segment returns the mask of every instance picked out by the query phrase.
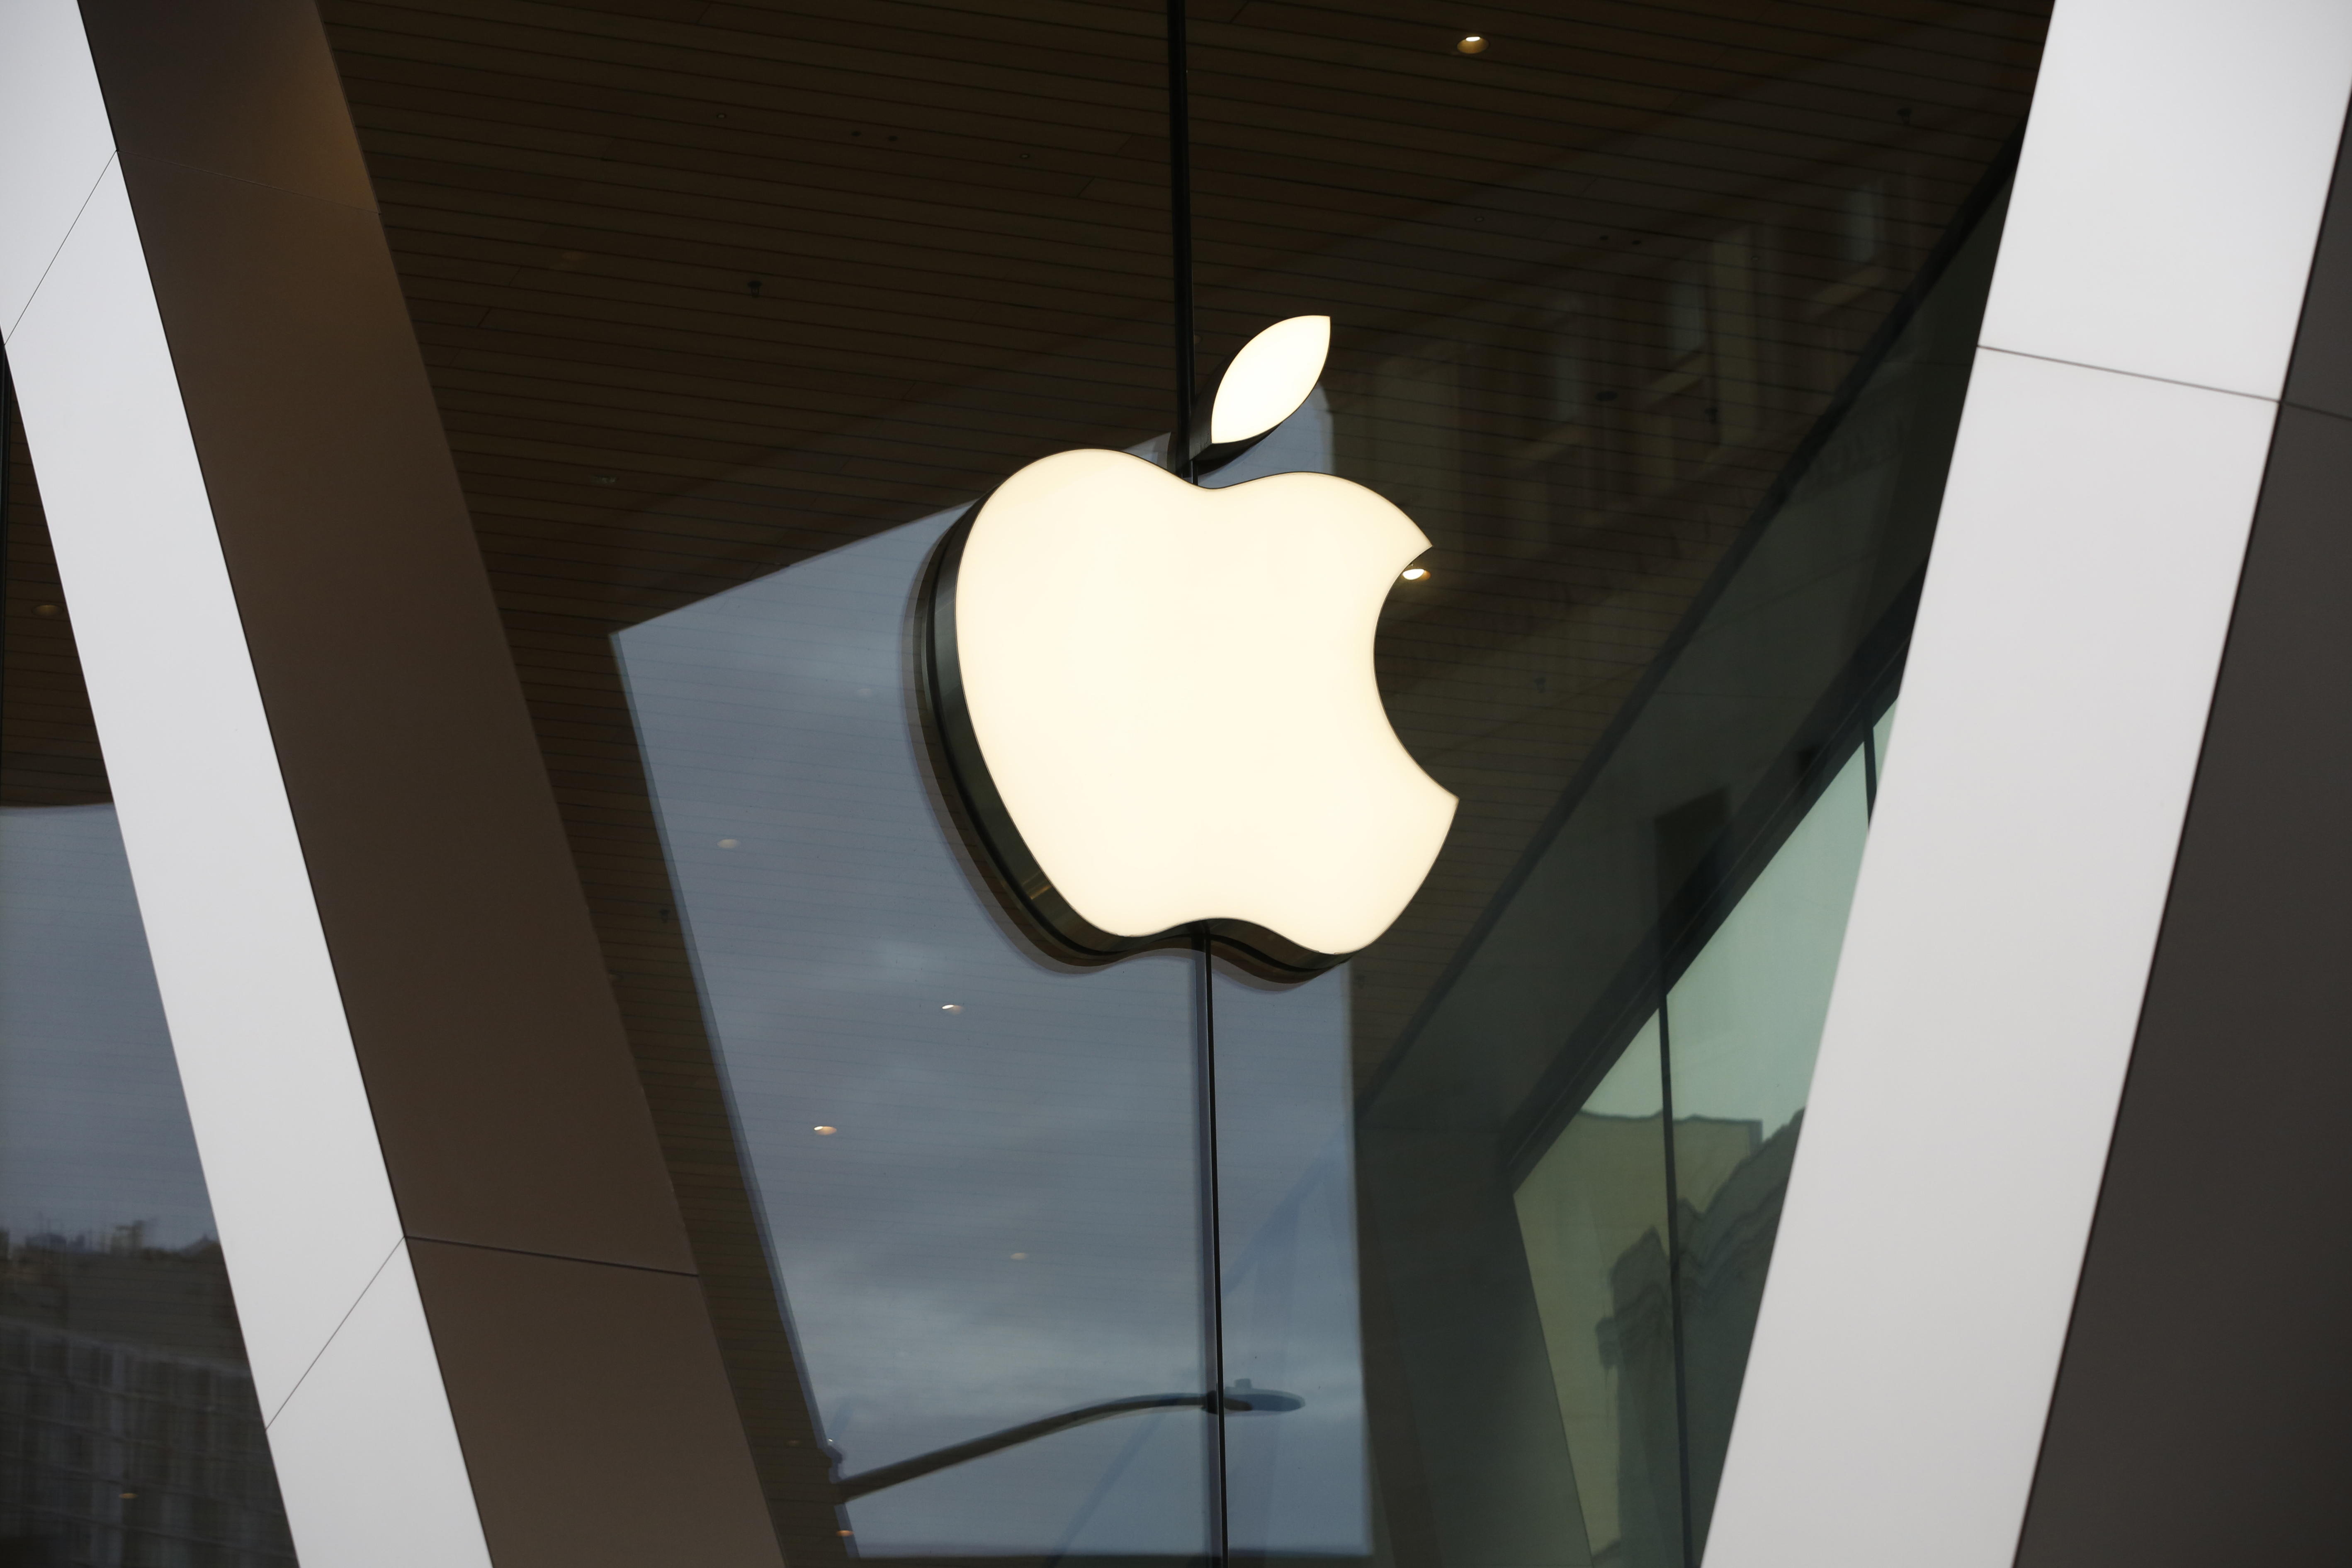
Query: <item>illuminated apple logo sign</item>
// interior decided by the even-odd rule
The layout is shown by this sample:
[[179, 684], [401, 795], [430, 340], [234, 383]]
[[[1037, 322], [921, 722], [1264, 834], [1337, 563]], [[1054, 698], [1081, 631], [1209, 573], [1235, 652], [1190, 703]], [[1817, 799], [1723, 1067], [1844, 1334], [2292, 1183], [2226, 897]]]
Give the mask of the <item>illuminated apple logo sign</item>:
[[[970, 510], [940, 542], [925, 590], [919, 656], [931, 722], [972, 828], [1029, 915], [1076, 955], [1106, 959], [1180, 933], [1207, 933], [1286, 969], [1312, 972], [1367, 945], [1392, 923], [1426, 877], [1450, 826], [1457, 800], [1419, 768], [1391, 729], [1374, 680], [1376, 618], [1392, 584], [1430, 542], [1406, 515], [1371, 490], [1326, 473], [1285, 473], [1210, 489], [1127, 453], [1084, 448], [1030, 463]], [[1312, 393], [1328, 350], [1329, 319], [1302, 316], [1272, 326], [1244, 346], [1217, 388], [1203, 458], [1212, 466], [1236, 456], [1288, 417]]]

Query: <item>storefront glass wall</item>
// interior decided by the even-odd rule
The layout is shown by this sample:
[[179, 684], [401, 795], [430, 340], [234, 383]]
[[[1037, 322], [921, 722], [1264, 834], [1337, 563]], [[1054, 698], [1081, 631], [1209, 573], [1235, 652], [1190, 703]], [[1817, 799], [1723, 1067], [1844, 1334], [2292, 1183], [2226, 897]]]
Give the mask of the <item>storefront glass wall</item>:
[[0, 1563], [52, 1568], [179, 1563], [272, 1568], [295, 1563], [243, 1342], [76, 651], [69, 605], [62, 592], [22, 433], [8, 418], [0, 521], [6, 568], [0, 598]]
[[[326, 11], [415, 320], [786, 1548], [794, 1560], [1307, 1556], [1473, 1565], [1695, 1564], [1702, 1549], [1896, 683], [2037, 55], [2041, 9], [1962, 4], [1488, 10], [1449, 28], [1408, 9], [1195, 3], [1177, 60], [1159, 5], [610, 6], [328, 3]], [[1377, 657], [1387, 710], [1409, 750], [1462, 804], [1436, 869], [1383, 939], [1311, 981], [1190, 940], [1096, 965], [1041, 942], [964, 829], [919, 701], [913, 612], [930, 550], [960, 514], [1028, 461], [1089, 446], [1164, 460], [1226, 358], [1273, 321], [1329, 314], [1334, 350], [1316, 395], [1213, 485], [1307, 469], [1363, 483], [1409, 512], [1434, 546], [1383, 611]], [[1232, 703], [1280, 705], [1274, 671]], [[1171, 138], [1171, 64], [1188, 79]]]

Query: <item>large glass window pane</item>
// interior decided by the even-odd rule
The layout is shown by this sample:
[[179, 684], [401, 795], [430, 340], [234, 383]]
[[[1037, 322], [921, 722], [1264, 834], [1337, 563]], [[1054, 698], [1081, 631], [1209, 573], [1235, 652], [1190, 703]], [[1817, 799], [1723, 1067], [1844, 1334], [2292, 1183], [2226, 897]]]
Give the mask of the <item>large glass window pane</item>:
[[330, 3], [325, 9], [412, 310], [689, 1224], [738, 1394], [789, 1557], [1199, 1555], [1214, 1523], [1197, 1071], [1199, 962], [1184, 945], [1097, 970], [1050, 962], [1015, 928], [942, 810], [908, 684], [908, 608], [930, 549], [953, 515], [1030, 460], [1072, 447], [1151, 447], [1174, 417], [1163, 7], [1152, 0], [1031, 7], [952, 5], [479, 7]]
[[[412, 308], [789, 1555], [1319, 1557], [1475, 1568], [1696, 1568], [1853, 865], [1936, 511], [2039, 47], [2042, 10], [1963, 3], [1490, 9], [1472, 38], [1407, 5], [1191, 5], [1187, 138], [1171, 142], [1168, 10], [1156, 4], [807, 5], [478, 7], [330, 0], [326, 7]], [[1210, 488], [1307, 470], [1370, 488], [1407, 512], [1433, 546], [1380, 612], [1380, 692], [1405, 748], [1461, 804], [1435, 868], [1385, 936], [1312, 978], [1186, 932], [1110, 964], [1079, 963], [1039, 930], [974, 832], [916, 677], [922, 574], [958, 515], [1033, 460], [1092, 446], [1183, 466], [1176, 339], [1185, 314], [1201, 390], [1249, 337], [1284, 317], [1328, 315], [1332, 353], [1313, 394]], [[1220, 696], [1275, 718], [1294, 694], [1274, 668]]]
[[1694, 1543], [1703, 1549], [1801, 1125], [1867, 828], [1866, 756], [1856, 751], [1669, 990], [1664, 1013], [1671, 1043], [1672, 1143]]
[[34, 479], [19, 431], [6, 427], [0, 526], [5, 565], [0, 639], [0, 1563], [71, 1568], [181, 1563], [274, 1568], [295, 1563], [181, 1084]]
[[[1191, 99], [1200, 351], [1208, 376], [1252, 334], [1284, 316], [1328, 314], [1334, 348], [1311, 418], [1318, 439], [1254, 468], [1327, 467], [1402, 507], [1433, 545], [1387, 603], [1377, 655], [1389, 715], [1417, 761], [1462, 801], [1445, 851], [1402, 920], [1349, 964], [1370, 1430], [1381, 1555], [1459, 1564], [1694, 1563], [1702, 1549], [1834, 956], [1868, 784], [1857, 748], [1895, 681], [1967, 376], [2041, 31], [2037, 15], [1976, 5], [1773, 9], [1702, 5], [1482, 11], [1475, 39], [1404, 8], [1192, 8]], [[1248, 1068], [1219, 1031], [1219, 1081]], [[1811, 847], [1842, 821], [1836, 853]]]
[[866, 1479], [1049, 1416], [1118, 1401], [1160, 1399], [1163, 1405], [1048, 1432], [853, 1497], [846, 1514], [860, 1552], [1195, 1554], [1206, 1548], [1202, 1332], [1192, 953], [1149, 954], [1102, 971], [1057, 972], [1007, 939], [934, 810], [910, 724], [902, 633], [908, 600], [946, 517], [889, 531], [633, 627], [617, 638], [703, 997], [815, 1411], [844, 1474]]
[[1230, 1554], [1358, 1557], [1371, 1550], [1371, 1524], [1353, 1173], [1353, 1119], [1348, 1063], [1349, 976], [1343, 966], [1293, 990], [1221, 965], [1211, 994], [1214, 1028], [1222, 1369], [1229, 1396], [1224, 1422], [1226, 1545]]
[[1655, 1016], [1647, 1021], [1515, 1191], [1514, 1196], [1585, 1533], [1595, 1558], [1632, 1568], [1679, 1561], [1681, 1528], [1675, 1479], [1680, 1469], [1666, 1144], [1660, 1031]]

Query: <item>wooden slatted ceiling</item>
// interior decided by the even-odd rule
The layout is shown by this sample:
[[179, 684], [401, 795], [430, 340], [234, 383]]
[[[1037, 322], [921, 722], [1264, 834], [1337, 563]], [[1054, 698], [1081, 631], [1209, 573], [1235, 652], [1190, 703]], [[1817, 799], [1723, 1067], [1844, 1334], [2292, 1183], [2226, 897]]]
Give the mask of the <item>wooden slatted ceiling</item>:
[[[1024, 461], [1073, 445], [1129, 446], [1169, 428], [1171, 396], [1160, 5], [1095, 0], [870, 0], [856, 7], [650, 1], [322, 0], [412, 309], [569, 826], [743, 1384], [773, 1490], [817, 1552], [822, 1474], [789, 1415], [791, 1376], [732, 1155], [608, 639], [620, 627], [980, 493]], [[1359, 1056], [1376, 1061], [1413, 1008], [2025, 108], [2046, 7], [1943, 0], [1700, 0], [1538, 6], [1193, 0], [1193, 102], [1202, 360], [1211, 368], [1271, 318], [1330, 310], [1340, 327], [1330, 378], [1343, 468], [1406, 505], [1437, 542], [1437, 576], [1384, 622], [1381, 679], [1406, 742], [1465, 803], [1448, 856], [1404, 923], [1358, 967]], [[1475, 58], [1451, 48], [1469, 30], [1495, 40]]]

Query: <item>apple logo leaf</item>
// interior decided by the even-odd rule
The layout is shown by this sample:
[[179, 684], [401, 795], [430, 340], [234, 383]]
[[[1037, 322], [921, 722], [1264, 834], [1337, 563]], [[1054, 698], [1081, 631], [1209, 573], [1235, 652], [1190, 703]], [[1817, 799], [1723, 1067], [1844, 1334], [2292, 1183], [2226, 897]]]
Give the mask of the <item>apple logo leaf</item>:
[[1310, 396], [1323, 371], [1330, 343], [1330, 317], [1316, 315], [1289, 318], [1261, 331], [1238, 352], [1224, 370], [1205, 419], [1194, 416], [1195, 476], [1205, 474], [1240, 456], [1289, 417]]
[[1330, 318], [1316, 315], [1291, 318], [1261, 331], [1237, 353], [1220, 382], [1211, 416], [1211, 442], [1222, 445], [1270, 432], [1307, 399], [1320, 377], [1329, 349]]
[[[1286, 472], [1212, 489], [1128, 453], [1081, 448], [1031, 462], [966, 513], [942, 539], [928, 573], [916, 625], [925, 728], [955, 785], [950, 813], [998, 872], [1019, 922], [1066, 956], [1096, 963], [1181, 937], [1211, 937], [1288, 973], [1313, 973], [1367, 945], [1391, 924], [1425, 879], [1449, 830], [1457, 801], [1413, 762], [1389, 722], [1373, 672], [1373, 645], [1381, 607], [1402, 569], [1431, 546], [1408, 516], [1373, 491], [1327, 472]], [[1254, 337], [1226, 371], [1213, 411], [1212, 432], [1230, 452], [1279, 424], [1312, 393], [1328, 347], [1328, 317], [1286, 320]]]

